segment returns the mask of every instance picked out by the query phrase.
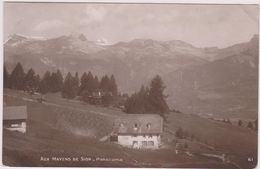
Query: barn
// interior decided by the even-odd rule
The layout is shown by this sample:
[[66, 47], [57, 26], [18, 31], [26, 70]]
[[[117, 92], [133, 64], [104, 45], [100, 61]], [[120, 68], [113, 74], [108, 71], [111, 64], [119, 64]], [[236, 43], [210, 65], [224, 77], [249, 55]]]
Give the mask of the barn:
[[114, 120], [113, 131], [111, 135], [110, 139], [112, 142], [116, 142], [121, 145], [124, 146], [132, 148], [141, 149], [158, 149], [161, 143], [161, 135], [163, 131], [163, 120], [159, 115], [153, 114], [127, 114], [119, 117]]
[[3, 128], [4, 128], [11, 131], [16, 131], [24, 133], [26, 133], [26, 129], [27, 113], [27, 107], [25, 106], [4, 106], [3, 111]]

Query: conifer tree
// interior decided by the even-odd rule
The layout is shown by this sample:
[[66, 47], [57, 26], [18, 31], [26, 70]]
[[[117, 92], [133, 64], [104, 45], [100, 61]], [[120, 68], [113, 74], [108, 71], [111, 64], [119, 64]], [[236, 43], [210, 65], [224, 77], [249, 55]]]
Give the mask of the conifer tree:
[[95, 90], [99, 89], [99, 80], [97, 76], [95, 76], [93, 82], [94, 90]]
[[57, 91], [61, 91], [63, 86], [63, 78], [62, 74], [60, 70], [57, 70], [56, 73], [56, 82], [57, 84], [56, 85], [57, 89], [56, 87]]
[[163, 93], [163, 92], [165, 88], [161, 79], [160, 76], [156, 76], [151, 82], [150, 87], [151, 88], [149, 88], [142, 86], [138, 93], [133, 94], [133, 95], [126, 100], [125, 107], [125, 111], [128, 113], [139, 113], [143, 114], [145, 113], [158, 114], [164, 118], [166, 121], [166, 115], [168, 114], [169, 110], [168, 106], [165, 100], [166, 96]]
[[72, 89], [73, 91], [75, 96], [77, 96], [79, 91], [79, 81], [78, 72], [76, 72], [74, 77], [73, 78], [73, 84]]
[[112, 91], [113, 96], [116, 96], [118, 91], [117, 92], [117, 87], [116, 82], [114, 76], [115, 75], [111, 75], [110, 80], [108, 85], [110, 86], [108, 88], [110, 89], [108, 89], [111, 93]]
[[140, 113], [149, 113], [148, 110], [149, 103], [148, 100], [149, 88], [145, 88], [142, 84], [142, 86], [138, 94], [138, 98]]
[[58, 69], [56, 72], [52, 72], [51, 75], [49, 84], [50, 86], [50, 92], [54, 92], [52, 93], [58, 92], [62, 90], [63, 82], [63, 78], [61, 73]]
[[243, 124], [242, 120], [239, 120], [238, 122], [238, 126], [242, 126]]
[[34, 70], [31, 68], [27, 73], [24, 79], [25, 90], [30, 91], [35, 91], [36, 87], [36, 79]]
[[16, 66], [12, 72], [10, 76], [9, 83], [10, 81], [10, 88], [19, 90], [23, 90], [24, 88], [24, 77], [25, 75], [24, 70], [20, 62], [18, 62]]
[[165, 120], [166, 118], [166, 114], [168, 114], [169, 110], [169, 108], [165, 100], [166, 96], [163, 94], [165, 87], [160, 76], [158, 75], [153, 78], [151, 82], [150, 87], [148, 98], [149, 105], [148, 110], [149, 112], [153, 113], [158, 114], [164, 118]]
[[40, 82], [39, 88], [39, 92], [43, 93], [41, 94], [47, 94], [45, 93], [51, 92], [52, 83], [51, 80], [51, 73], [48, 71], [46, 71], [43, 77]]
[[92, 94], [90, 93], [94, 92], [95, 89], [94, 78], [91, 72], [88, 72], [87, 78], [86, 89], [89, 94]]
[[251, 121], [249, 121], [247, 127], [251, 129], [253, 129], [253, 125]]
[[100, 84], [100, 89], [104, 92], [109, 92], [110, 79], [108, 79], [110, 78], [106, 75], [102, 77]]
[[80, 81], [79, 94], [80, 95], [82, 96], [83, 92], [86, 88], [87, 84], [87, 79], [88, 77], [85, 71], [81, 77]]
[[125, 105], [125, 109], [126, 113], [133, 114], [138, 114], [139, 111], [137, 105], [138, 105], [137, 98], [138, 97], [137, 93], [135, 93], [130, 96], [132, 97], [129, 97], [126, 101]]
[[9, 84], [9, 77], [10, 79], [9, 75], [8, 70], [7, 72], [5, 65], [4, 68], [4, 88], [9, 88], [10, 87]]
[[149, 113], [148, 110], [148, 97], [149, 89], [144, 87], [143, 84], [142, 86], [138, 93], [133, 94], [130, 98], [127, 99], [125, 107], [127, 113], [134, 114], [142, 114]]
[[35, 77], [35, 83], [36, 91], [40, 92], [39, 91], [39, 90], [41, 79], [39, 75], [37, 74]]
[[69, 71], [65, 79], [62, 91], [62, 97], [70, 99], [73, 99], [76, 95], [75, 91], [73, 90], [73, 86], [75, 82], [74, 83], [74, 78], [72, 76], [70, 72]]

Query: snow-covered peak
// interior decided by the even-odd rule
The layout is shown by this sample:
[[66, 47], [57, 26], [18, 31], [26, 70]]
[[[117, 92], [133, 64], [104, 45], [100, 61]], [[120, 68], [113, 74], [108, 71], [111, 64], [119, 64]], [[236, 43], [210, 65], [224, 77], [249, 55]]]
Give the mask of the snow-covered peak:
[[98, 46], [99, 45], [104, 46], [111, 45], [108, 41], [108, 40], [104, 38], [101, 38], [99, 39], [95, 42]]
[[35, 40], [47, 40], [47, 38], [38, 36], [29, 36], [18, 34], [12, 34], [14, 35], [9, 35], [7, 40], [3, 43], [7, 43], [6, 44], [14, 46], [24, 42]]

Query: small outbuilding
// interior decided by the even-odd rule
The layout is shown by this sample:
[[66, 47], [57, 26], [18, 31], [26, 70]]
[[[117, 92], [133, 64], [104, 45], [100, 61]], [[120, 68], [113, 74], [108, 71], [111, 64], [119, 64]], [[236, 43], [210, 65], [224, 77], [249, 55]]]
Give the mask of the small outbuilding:
[[159, 115], [153, 114], [127, 114], [119, 117], [115, 119], [113, 128], [113, 132], [110, 138], [111, 141], [116, 142], [121, 145], [124, 146], [132, 148], [141, 149], [158, 149], [161, 143], [161, 135], [163, 131], [163, 119]]
[[25, 106], [4, 106], [3, 111], [3, 128], [4, 128], [11, 131], [16, 131], [24, 133], [26, 133], [26, 129], [27, 115], [27, 107]]

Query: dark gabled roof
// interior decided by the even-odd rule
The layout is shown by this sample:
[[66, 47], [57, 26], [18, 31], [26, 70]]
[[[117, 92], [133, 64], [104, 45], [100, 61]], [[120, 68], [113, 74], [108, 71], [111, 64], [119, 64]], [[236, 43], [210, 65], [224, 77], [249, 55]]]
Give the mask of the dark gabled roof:
[[9, 107], [4, 107], [3, 110], [3, 120], [18, 120], [27, 119], [27, 107], [25, 106], [7, 106]]
[[158, 134], [163, 132], [163, 120], [161, 116], [154, 114], [125, 114], [127, 115], [122, 115], [114, 120], [113, 132], [117, 134]]

